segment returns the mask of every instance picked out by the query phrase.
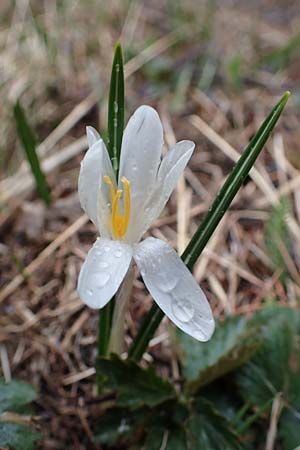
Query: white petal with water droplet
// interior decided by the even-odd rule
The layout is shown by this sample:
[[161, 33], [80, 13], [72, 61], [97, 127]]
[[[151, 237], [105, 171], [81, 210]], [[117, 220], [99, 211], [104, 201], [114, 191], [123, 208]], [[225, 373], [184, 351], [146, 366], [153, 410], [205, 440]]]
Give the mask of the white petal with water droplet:
[[214, 330], [214, 319], [208, 302], [205, 295], [187, 268], [174, 250], [166, 243], [158, 239], [152, 238], [148, 238], [134, 247], [134, 258], [140, 270], [146, 286], [156, 302], [159, 306], [169, 318], [173, 322], [182, 330], [188, 334], [201, 341], [206, 341], [210, 339]]
[[195, 145], [192, 141], [185, 140], [177, 143], [167, 153], [160, 165], [156, 181], [150, 197], [149, 195], [148, 202], [144, 203], [143, 213], [139, 215], [134, 226], [135, 227], [134, 234], [137, 238], [139, 240], [144, 233], [161, 213], [177, 183], [187, 164], [192, 155]]
[[77, 289], [79, 295], [83, 302], [92, 308], [100, 309], [111, 299], [118, 289], [127, 271], [131, 261], [133, 252], [132, 247], [121, 242], [102, 238], [98, 238], [89, 252], [80, 272]]
[[110, 210], [107, 205], [109, 198], [109, 189], [103, 180], [104, 175], [108, 175], [116, 186], [114, 172], [104, 142], [100, 139], [97, 140], [98, 134], [94, 129], [88, 127], [87, 131], [89, 143], [93, 143], [86, 153], [82, 161], [79, 175], [78, 186], [79, 197], [81, 205], [84, 210], [97, 227], [103, 237], [111, 237], [110, 226]]
[[[134, 229], [134, 224], [154, 186], [156, 181], [157, 173], [160, 162], [163, 142], [163, 128], [159, 117], [156, 111], [149, 106], [141, 106], [135, 112], [129, 121], [124, 132], [121, 151], [119, 181], [124, 176], [130, 181], [131, 205], [130, 223], [128, 229], [128, 242], [132, 241], [131, 235]], [[118, 186], [122, 189], [122, 185]]]

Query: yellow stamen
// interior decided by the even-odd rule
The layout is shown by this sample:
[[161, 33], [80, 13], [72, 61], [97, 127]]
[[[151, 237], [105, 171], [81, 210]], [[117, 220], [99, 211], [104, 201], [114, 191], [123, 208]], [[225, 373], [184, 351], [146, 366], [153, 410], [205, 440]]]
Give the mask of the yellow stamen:
[[116, 192], [113, 184], [109, 176], [104, 176], [104, 181], [108, 184], [110, 188], [111, 208], [111, 220], [112, 232], [115, 239], [122, 239], [126, 233], [128, 227], [130, 216], [130, 183], [124, 175], [121, 180], [124, 187], [124, 213], [122, 215], [120, 212], [119, 205], [119, 201], [123, 193], [123, 190], [120, 189]]

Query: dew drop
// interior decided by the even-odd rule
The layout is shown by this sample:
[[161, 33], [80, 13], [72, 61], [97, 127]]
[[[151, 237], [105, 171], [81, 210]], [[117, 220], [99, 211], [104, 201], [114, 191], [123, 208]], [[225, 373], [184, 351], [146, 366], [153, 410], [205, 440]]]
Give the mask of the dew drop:
[[120, 258], [122, 255], [122, 251], [123, 250], [119, 249], [114, 252], [114, 256], [117, 258]]
[[93, 294], [93, 290], [92, 289], [88, 289], [87, 292], [87, 294], [91, 297]]
[[104, 247], [104, 252], [108, 253], [110, 250], [110, 246], [106, 245]]
[[108, 282], [110, 278], [110, 274], [108, 273], [102, 272], [98, 272], [94, 274], [94, 279], [92, 280], [92, 284], [94, 285], [96, 289], [100, 289], [105, 286]]
[[116, 118], [113, 119], [113, 124], [114, 128], [117, 128], [118, 122]]
[[185, 323], [190, 321], [193, 317], [195, 312], [193, 307], [191, 303], [190, 303], [185, 300], [178, 300], [174, 299], [171, 304], [172, 310], [175, 317], [180, 321]]
[[114, 112], [117, 113], [119, 108], [118, 109], [118, 105], [117, 101], [114, 101]]
[[102, 260], [99, 264], [99, 268], [101, 269], [105, 269], [108, 268], [109, 264], [107, 262], [103, 261]]
[[173, 291], [177, 284], [178, 280], [179, 279], [173, 278], [166, 278], [162, 280], [161, 281], [159, 288], [161, 291], [167, 293]]
[[132, 165], [132, 170], [135, 171], [137, 171], [137, 165], [135, 164]]

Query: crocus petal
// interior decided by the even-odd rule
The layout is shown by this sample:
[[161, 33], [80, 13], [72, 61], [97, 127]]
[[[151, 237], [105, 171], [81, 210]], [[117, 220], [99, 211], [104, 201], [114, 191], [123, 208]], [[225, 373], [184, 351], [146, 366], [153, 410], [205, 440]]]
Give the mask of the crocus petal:
[[87, 126], [86, 129], [87, 138], [89, 146], [90, 147], [91, 147], [99, 140], [101, 140], [101, 136], [100, 135], [97, 131], [96, 129], [91, 126]]
[[139, 268], [146, 286], [156, 302], [159, 306], [169, 318], [173, 322], [182, 330], [196, 339], [200, 341], [206, 341], [210, 339], [214, 330], [214, 321], [210, 307], [205, 295], [196, 282], [192, 275], [174, 250], [166, 243], [160, 240], [151, 237], [136, 245], [134, 252], [134, 258]]
[[92, 308], [98, 309], [104, 307], [117, 291], [128, 270], [132, 257], [133, 250], [130, 246], [118, 241], [113, 241], [108, 239], [98, 238], [89, 252], [80, 272], [77, 289], [79, 295], [83, 302]]
[[[161, 154], [163, 142], [163, 128], [159, 117], [156, 111], [152, 108], [148, 106], [140, 106], [130, 119], [124, 132], [121, 152], [119, 180], [124, 176], [130, 181], [131, 201], [131, 222], [132, 224], [140, 212], [156, 180]], [[127, 232], [131, 231], [130, 224]]]
[[140, 215], [141, 219], [136, 221], [134, 233], [138, 241], [156, 219], [161, 213], [177, 183], [187, 164], [192, 155], [195, 145], [192, 141], [185, 140], [176, 143], [174, 147], [168, 151], [166, 155], [163, 159], [159, 168], [157, 178], [154, 189], [151, 196], [148, 200], [148, 203], [144, 204], [144, 213]]
[[96, 131], [89, 127], [87, 131], [88, 139], [93, 144], [86, 153], [81, 163], [78, 184], [79, 197], [81, 205], [84, 210], [100, 231], [100, 234], [106, 237], [110, 237], [109, 227], [107, 223], [110, 215], [108, 204], [109, 200], [109, 192], [108, 187], [103, 181], [103, 176], [108, 175], [116, 185], [114, 173], [107, 150], [104, 143]]

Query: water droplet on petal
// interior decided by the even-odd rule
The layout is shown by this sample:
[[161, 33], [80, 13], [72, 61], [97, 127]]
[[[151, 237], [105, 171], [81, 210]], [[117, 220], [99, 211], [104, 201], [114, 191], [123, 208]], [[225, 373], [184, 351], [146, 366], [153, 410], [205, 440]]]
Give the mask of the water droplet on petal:
[[181, 300], [173, 299], [171, 305], [174, 316], [180, 321], [185, 323], [190, 321], [193, 317], [195, 312], [194, 309], [193, 305], [189, 302], [183, 299]]
[[96, 289], [100, 289], [105, 286], [108, 282], [110, 278], [110, 274], [108, 273], [103, 272], [99, 272], [94, 274], [94, 280], [92, 280], [92, 284], [94, 285]]
[[91, 296], [93, 295], [93, 290], [92, 289], [88, 289], [87, 292], [88, 295]]
[[137, 171], [137, 165], [135, 164], [132, 165], [132, 170], [135, 171]]
[[166, 278], [161, 281], [159, 288], [161, 291], [167, 293], [173, 291], [177, 284], [178, 280], [179, 279], [173, 278]]
[[99, 264], [99, 268], [102, 269], [106, 269], [109, 265], [107, 262], [103, 261], [102, 260]]
[[105, 247], [104, 245], [104, 250], [107, 254], [110, 250], [110, 246], [106, 245]]
[[119, 249], [114, 252], [114, 256], [117, 258], [120, 258], [122, 255], [123, 254], [121, 249]]

